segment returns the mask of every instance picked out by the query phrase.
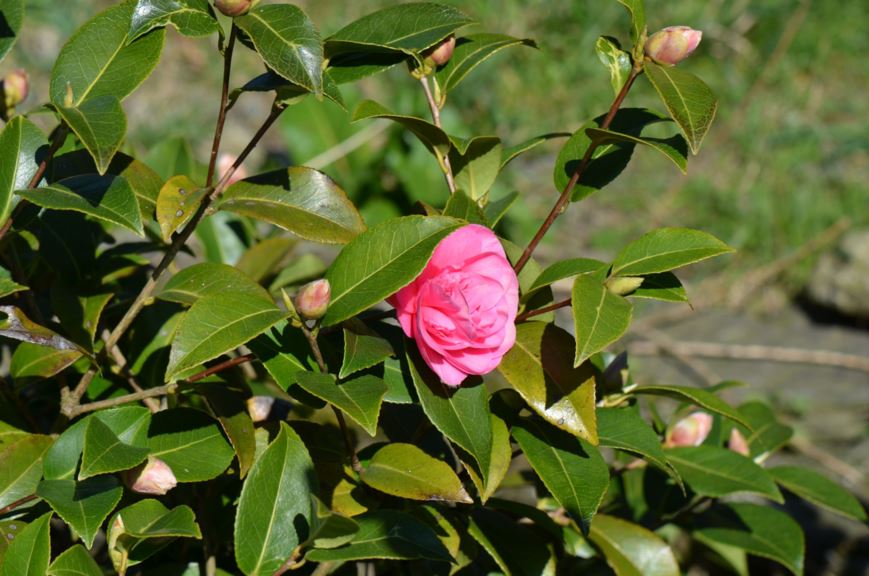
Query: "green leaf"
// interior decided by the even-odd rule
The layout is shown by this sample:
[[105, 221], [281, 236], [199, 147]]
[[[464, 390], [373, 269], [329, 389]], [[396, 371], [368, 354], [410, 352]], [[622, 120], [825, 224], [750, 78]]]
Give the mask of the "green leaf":
[[114, 295], [110, 292], [85, 295], [78, 295], [74, 289], [62, 282], [57, 282], [51, 288], [50, 299], [53, 310], [60, 321], [61, 325], [72, 340], [88, 351], [92, 351], [94, 347], [94, 340], [103, 310]]
[[595, 416], [595, 380], [590, 365], [578, 368], [572, 366], [569, 360], [575, 346], [570, 334], [554, 325], [540, 322], [530, 322], [517, 325], [516, 342], [513, 347], [503, 358], [498, 370], [534, 411], [555, 426], [597, 445], [598, 437]]
[[394, 496], [416, 500], [458, 502], [469, 504], [473, 502], [453, 470], [447, 463], [432, 457], [413, 444], [392, 443], [379, 448], [371, 457], [370, 461], [360, 474], [360, 479], [366, 484], [380, 491]]
[[632, 242], [618, 254], [612, 265], [611, 275], [634, 276], [664, 272], [733, 251], [730, 247], [711, 235], [702, 231], [683, 228], [661, 228], [650, 232]]
[[634, 454], [644, 458], [681, 483], [681, 480], [670, 465], [663, 450], [658, 436], [651, 427], [640, 415], [637, 409], [598, 408], [597, 413], [598, 430], [601, 447], [614, 448]]
[[343, 328], [344, 344], [344, 351], [342, 363], [339, 373], [339, 378], [343, 379], [356, 372], [378, 365], [395, 354], [389, 341], [379, 336], [364, 324], [360, 322], [347, 322]]
[[383, 118], [391, 120], [402, 125], [409, 130], [430, 150], [441, 156], [446, 155], [450, 151], [452, 144], [450, 138], [442, 129], [428, 121], [411, 116], [396, 114], [372, 100], [365, 100], [358, 105], [353, 115], [352, 122], [370, 118]]
[[10, 272], [1, 266], [0, 267], [0, 298], [28, 289], [27, 287], [13, 281]]
[[[0, 135], [0, 225], [4, 224], [12, 208], [13, 191], [27, 188], [30, 180], [36, 172], [43, 147], [47, 145], [47, 141], [43, 132], [24, 116], [15, 115], [6, 125]], [[0, 55], [3, 51], [2, 47], [4, 40], [0, 38]]]
[[256, 446], [254, 425], [248, 412], [246, 400], [250, 397], [250, 391], [240, 386], [220, 382], [203, 384], [200, 389], [205, 397], [211, 410], [218, 419], [222, 428], [232, 445], [239, 462], [239, 477], [244, 478], [254, 462]]
[[384, 49], [411, 54], [416, 54], [433, 46], [463, 26], [472, 23], [471, 19], [453, 7], [431, 3], [407, 3], [386, 8], [367, 15], [349, 24], [325, 40], [326, 55], [331, 59], [335, 55], [348, 52], [378, 52]]
[[626, 82], [632, 68], [632, 63], [629, 53], [620, 49], [617, 41], [612, 38], [605, 36], [600, 36], [595, 44], [595, 49], [601, 63], [609, 69], [610, 75], [610, 81], [615, 95], [619, 93]]
[[467, 142], [465, 150], [450, 149], [449, 154], [450, 163], [457, 188], [463, 191], [474, 201], [484, 198], [495, 181], [501, 166], [502, 148], [500, 139], [493, 136], [481, 136], [473, 138]]
[[471, 223], [486, 225], [487, 220], [478, 204], [466, 194], [464, 190], [460, 188], [455, 193], [451, 194], [443, 210], [443, 215], [461, 219]]
[[159, 412], [153, 415], [148, 432], [148, 444], [151, 456], [163, 460], [172, 470], [178, 482], [199, 482], [212, 479], [223, 473], [232, 461], [234, 453], [231, 447], [224, 438], [218, 423], [204, 412], [188, 408], [175, 408]]
[[310, 497], [318, 490], [312, 461], [302, 441], [289, 426], [282, 422], [277, 436], [254, 464], [243, 486], [239, 500], [234, 529], [235, 557], [240, 569], [248, 576], [270, 575], [277, 571], [299, 543], [307, 540], [311, 517]]
[[10, 542], [0, 569], [0, 576], [44, 576], [49, 566], [50, 554], [50, 520], [53, 514], [48, 512], [30, 523]]
[[129, 184], [123, 177], [108, 175], [104, 176], [89, 175], [76, 176], [33, 190], [18, 190], [17, 194], [35, 204], [44, 208], [59, 210], [69, 210], [83, 213], [101, 220], [124, 227], [142, 236], [143, 232], [139, 208], [135, 195]]
[[538, 47], [532, 39], [522, 39], [500, 34], [480, 33], [458, 38], [452, 56], [449, 61], [438, 69], [435, 77], [443, 95], [451, 91], [477, 66], [501, 50], [511, 46], [528, 46], [534, 48]]
[[283, 236], [269, 238], [255, 244], [243, 253], [235, 265], [242, 272], [256, 282], [261, 282], [273, 276], [281, 270], [281, 266], [298, 242], [295, 238]]
[[617, 576], [679, 576], [681, 573], [673, 552], [664, 540], [646, 528], [609, 515], [600, 514], [595, 518], [590, 531], [590, 539], [603, 553], [607, 562]]
[[178, 175], [171, 178], [164, 183], [160, 190], [156, 200], [156, 218], [161, 230], [161, 236], [165, 242], [170, 242], [173, 233], [181, 229], [184, 224], [189, 221], [201, 203], [208, 196], [208, 189], [200, 187], [188, 177], [183, 175]]
[[510, 442], [510, 434], [504, 421], [491, 413], [493, 440], [489, 471], [487, 475], [487, 480], [485, 484], [473, 466], [465, 466], [469, 476], [477, 489], [480, 499], [484, 504], [497, 490], [505, 476], [512, 461], [512, 450]]
[[767, 472], [748, 458], [724, 448], [703, 445], [694, 447], [667, 448], [665, 452], [670, 462], [694, 492], [704, 496], [718, 497], [734, 493], [751, 492], [767, 497], [779, 503], [783, 502], [782, 495]]
[[686, 290], [677, 277], [671, 272], [658, 273], [645, 276], [641, 285], [629, 295], [632, 297], [653, 299], [672, 302], [688, 302], [688, 298]]
[[31, 380], [39, 380], [52, 377], [71, 365], [82, 356], [82, 352], [78, 350], [59, 350], [25, 342], [23, 342], [17, 346], [12, 356], [10, 367], [10, 374], [18, 387]]
[[66, 107], [58, 106], [57, 110], [63, 120], [76, 135], [88, 151], [96, 164], [97, 170], [100, 175], [105, 174], [113, 157], [120, 147], [124, 139], [126, 131], [126, 116], [117, 97], [110, 95], [93, 97], [83, 102], [76, 107]]
[[144, 162], [150, 167], [164, 180], [176, 175], [185, 175], [193, 179], [201, 176], [204, 180], [205, 174], [205, 168], [199, 166], [193, 156], [193, 152], [189, 143], [186, 139], [179, 137], [171, 137], [162, 140], [150, 149], [144, 158]]
[[150, 74], [159, 60], [165, 37], [165, 30], [157, 30], [128, 44], [128, 34], [136, 2], [132, 0], [127, 0], [100, 13], [77, 30], [61, 50], [52, 70], [49, 91], [51, 102], [59, 107], [64, 106], [68, 88], [72, 94], [72, 106], [78, 106], [90, 99], [108, 95], [122, 100], [136, 89]]
[[399, 404], [413, 404], [414, 398], [410, 390], [411, 386], [402, 369], [402, 360], [398, 358], [387, 358], [384, 362], [384, 381], [387, 386], [387, 391], [384, 397], [384, 402]]
[[422, 558], [447, 562], [451, 561], [451, 557], [432, 529], [428, 525], [408, 514], [393, 510], [378, 510], [353, 518], [359, 525], [359, 530], [348, 544], [336, 548], [324, 549], [315, 548], [307, 552], [306, 559], [312, 562], [332, 562], [374, 559], [408, 560]]
[[778, 484], [805, 500], [861, 522], [865, 522], [867, 518], [866, 512], [858, 499], [838, 484], [825, 476], [811, 469], [791, 466], [781, 466], [767, 469], [767, 471]]
[[[236, 100], [245, 92], [264, 92], [275, 91], [275, 104], [288, 105], [300, 102], [302, 98], [310, 94], [310, 90], [289, 81], [268, 69], [266, 72], [254, 78], [241, 87], [231, 92], [229, 96], [229, 108], [233, 106]], [[323, 94], [344, 110], [346, 110], [344, 99], [336, 83], [329, 73], [323, 73]]]
[[78, 476], [80, 480], [101, 474], [131, 469], [144, 461], [149, 453], [147, 448], [131, 446], [120, 441], [105, 424], [96, 418], [90, 419], [85, 432], [81, 468]]
[[509, 209], [519, 196], [518, 191], [513, 191], [503, 197], [496, 200], [489, 200], [483, 210], [485, 220], [490, 228], [494, 228], [506, 214]]
[[281, 389], [285, 391], [291, 386], [295, 384], [297, 374], [311, 368], [297, 357], [298, 350], [305, 350], [304, 346], [308, 346], [300, 330], [291, 326], [285, 320], [274, 326], [264, 334], [248, 342], [247, 346], [254, 352]]
[[631, 19], [631, 32], [632, 40], [635, 46], [639, 43], [645, 33], [646, 27], [646, 21], [643, 0], [618, 0], [629, 12]]
[[781, 564], [797, 576], [803, 575], [805, 547], [804, 534], [798, 523], [786, 513], [770, 507], [747, 503], [730, 503], [724, 509], [713, 510], [702, 518], [704, 527], [692, 533], [701, 542], [715, 542], [743, 549], [750, 554], [771, 559]]
[[193, 512], [188, 506], [182, 505], [170, 510], [158, 501], [153, 499], [144, 499], [121, 510], [110, 520], [107, 538], [109, 554], [117, 571], [122, 572], [127, 568], [140, 563], [166, 546], [178, 537], [201, 539], [202, 537]]
[[473, 386], [469, 383], [457, 388], [451, 388], [442, 383], [423, 361], [414, 345], [408, 340], [406, 344], [408, 362], [414, 385], [423, 410], [433, 425], [452, 441], [471, 455], [479, 467], [478, 473], [484, 483], [488, 483], [492, 452], [493, 435], [486, 387], [480, 382]]
[[506, 576], [537, 576], [554, 573], [554, 562], [545, 540], [529, 527], [525, 526], [498, 512], [485, 508], [480, 508], [472, 510], [468, 532], [487, 552]]
[[750, 425], [738, 411], [709, 391], [697, 388], [680, 386], [672, 386], [656, 385], [654, 386], [643, 386], [631, 389], [631, 394], [647, 394], [667, 397], [684, 402], [690, 403], [730, 419], [744, 426]]
[[0, 16], [3, 20], [5, 29], [0, 37], [0, 60], [1, 62], [14, 45], [17, 39], [23, 23], [24, 15], [24, 4], [23, 0], [2, 0], [0, 3]]
[[236, 268], [223, 264], [208, 262], [204, 262], [187, 267], [175, 274], [157, 294], [158, 298], [186, 305], [192, 305], [202, 298], [217, 296], [223, 293], [230, 293], [251, 298], [263, 298], [263, 289], [250, 278]]
[[597, 271], [607, 264], [598, 260], [586, 258], [574, 258], [559, 261], [552, 264], [542, 271], [536, 278], [531, 285], [528, 291], [529, 293], [535, 291], [540, 288], [550, 285], [560, 280], [573, 277], [579, 275]]
[[576, 348], [574, 366], [578, 366], [593, 355], [619, 339], [629, 328], [633, 312], [633, 306], [628, 300], [609, 291], [595, 275], [578, 275], [574, 282], [571, 295], [576, 339]]
[[213, 11], [207, 0], [138, 0], [131, 19], [127, 43], [132, 42], [153, 29], [173, 25], [181, 34], [191, 37], [207, 36], [221, 29]]
[[609, 481], [609, 470], [598, 449], [584, 440], [573, 437], [566, 433], [542, 422], [525, 418], [514, 423], [511, 431], [529, 462], [549, 491], [567, 511], [580, 527], [584, 534], [588, 534], [589, 527], [606, 492]]
[[328, 549], [343, 545], [351, 541], [359, 529], [358, 523], [351, 519], [340, 514], [332, 513], [319, 498], [314, 498], [313, 506], [315, 513], [311, 515], [312, 524], [309, 537], [307, 542], [316, 548]]
[[325, 327], [333, 325], [355, 315], [394, 293], [412, 281], [424, 268], [440, 240], [462, 225], [461, 221], [446, 217], [405, 216], [383, 222], [360, 234], [344, 248], [325, 274], [331, 285], [331, 302], [322, 323]]
[[746, 402], [738, 407], [738, 411], [750, 428], [743, 427], [741, 430], [750, 448], [750, 456], [754, 458], [777, 451], [789, 442], [794, 433], [792, 428], [779, 422], [770, 406], [762, 402]]
[[682, 131], [693, 154], [698, 154], [703, 139], [713, 122], [717, 109], [717, 99], [708, 86], [699, 78], [691, 73], [675, 67], [666, 67], [650, 62], [644, 66], [645, 75], [653, 85], [670, 114]]
[[51, 437], [42, 435], [29, 435], [7, 446], [0, 453], [0, 460], [3, 464], [0, 468], [0, 508], [34, 493], [42, 475], [42, 461], [44, 455], [54, 441]]
[[284, 78], [307, 89], [316, 95], [323, 94], [323, 47], [318, 33], [312, 22], [300, 8], [287, 4], [257, 6], [245, 15], [232, 20], [248, 37], [268, 67]]
[[361, 216], [343, 190], [325, 174], [310, 168], [300, 167], [291, 167], [249, 178], [232, 184], [223, 194], [218, 208], [273, 223], [305, 239], [323, 243], [344, 244], [352, 240], [366, 228]]
[[47, 576], [103, 576], [103, 573], [99, 566], [84, 547], [80, 545], [75, 545], [57, 556], [48, 569]]
[[687, 143], [681, 135], [677, 135], [667, 138], [638, 137], [613, 131], [590, 128], [586, 131], [592, 139], [605, 143], [613, 142], [618, 143], [642, 144], [659, 152], [675, 164], [683, 174], [687, 173]]
[[[124, 490], [115, 476], [102, 476], [77, 482], [71, 479], [57, 480], [44, 480], [38, 485], [37, 494], [46, 501], [83, 541], [87, 547], [91, 548], [102, 524], [121, 499]], [[91, 419], [91, 423], [99, 421]]]
[[558, 132], [554, 133], [549, 133], [533, 137], [516, 145], [506, 147], [503, 151], [501, 168], [503, 169], [509, 163], [520, 155], [535, 148], [546, 141], [557, 138], [568, 138], [572, 134], [568, 132]]
[[387, 389], [386, 385], [381, 379], [371, 375], [365, 375], [337, 384], [333, 375], [314, 372], [301, 372], [295, 375], [297, 383], [306, 391], [340, 409], [356, 422], [372, 437], [376, 435], [378, 419], [383, 398]]
[[61, 350], [81, 350], [78, 346], [50, 330], [33, 322], [19, 308], [12, 306], [0, 306], [0, 336]]

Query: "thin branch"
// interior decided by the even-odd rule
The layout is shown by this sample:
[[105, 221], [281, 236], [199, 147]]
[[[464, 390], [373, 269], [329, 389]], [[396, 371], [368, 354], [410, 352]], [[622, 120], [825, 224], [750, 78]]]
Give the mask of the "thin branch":
[[22, 505], [27, 503], [38, 498], [37, 494], [32, 494], [16, 500], [0, 509], [0, 517], [14, 510]]
[[212, 375], [253, 360], [256, 356], [253, 354], [246, 354], [241, 356], [227, 360], [191, 376], [185, 380], [190, 383], [194, 383], [207, 377]]
[[178, 387], [178, 383], [172, 383], [109, 399], [82, 404], [72, 407], [71, 412], [68, 416], [72, 418], [81, 414], [98, 410], [105, 408], [110, 408], [128, 403], [135, 402], [148, 398], [153, 398], [170, 394], [175, 392]]
[[[427, 76], [422, 76], [420, 79], [430, 110], [433, 122], [438, 128], [442, 128], [440, 117], [440, 112], [429, 85]], [[456, 193], [456, 187], [448, 154], [438, 157], [438, 158], [444, 173], [447, 184], [451, 194]], [[435, 154], [439, 153], [435, 149]]]
[[524, 312], [516, 316], [516, 322], [522, 322], [532, 317], [544, 314], [571, 305], [571, 297], [538, 309], [532, 310]]
[[[574, 188], [592, 159], [593, 154], [599, 145], [600, 141], [593, 138], [582, 159], [547, 217], [541, 225], [537, 232], [514, 266], [514, 270], [518, 274], [523, 268], [540, 242], [556, 219], [565, 209], [570, 200], [571, 194]], [[605, 118], [600, 126], [601, 131], [608, 129], [629, 91], [634, 81], [642, 69], [635, 65], [624, 85], [614, 100]]]
[[[118, 347], [112, 347], [109, 352], [112, 356], [121, 373], [125, 378], [132, 389], [136, 392], [142, 392], [144, 389], [139, 386], [134, 376], [130, 371], [126, 358]], [[144, 398], [143, 402], [153, 414], [160, 410], [160, 403], [152, 398]], [[103, 335], [104, 340], [108, 338], [108, 330], [104, 330]]]
[[205, 186], [210, 187], [213, 181], [221, 139], [226, 117], [232, 57], [237, 33], [237, 29], [234, 22], [231, 27], [230, 35], [224, 53], [224, 62], [221, 98], [219, 112], [214, 134]]

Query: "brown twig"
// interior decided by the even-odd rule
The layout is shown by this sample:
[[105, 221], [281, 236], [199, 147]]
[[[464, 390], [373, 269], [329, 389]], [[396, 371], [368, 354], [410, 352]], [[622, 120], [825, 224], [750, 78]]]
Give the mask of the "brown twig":
[[[132, 389], [136, 392], [142, 392], [144, 389], [139, 386], [133, 374], [130, 372], [126, 358], [118, 347], [112, 347], [109, 352], [112, 356], [121, 373], [125, 378]], [[143, 398], [143, 402], [153, 414], [160, 410], [160, 404], [152, 398]], [[104, 330], [103, 336], [104, 340], [108, 338], [108, 330]]]
[[246, 354], [225, 361], [193, 375], [185, 380], [187, 380], [187, 382], [194, 383], [207, 377], [231, 368], [245, 363], [255, 359], [255, 354]]
[[0, 517], [14, 510], [22, 505], [27, 503], [38, 498], [37, 494], [32, 494], [16, 500], [0, 509]]
[[226, 117], [232, 58], [237, 32], [236, 24], [232, 23], [231, 29], [227, 45], [224, 52], [224, 62], [221, 98], [219, 112], [214, 134], [205, 186], [210, 187], [213, 181], [220, 144]]
[[113, 398], [72, 406], [67, 416], [71, 419], [81, 414], [98, 410], [105, 408], [110, 408], [128, 403], [135, 402], [149, 398], [153, 398], [173, 393], [177, 390], [179, 384], [175, 382], [168, 384]]
[[[439, 108], [430, 88], [427, 76], [421, 76], [420, 81], [429, 106], [433, 122], [438, 128], [442, 128]], [[451, 194], [456, 193], [456, 187], [448, 153], [438, 158], [443, 170], [446, 182]]]
[[524, 312], [516, 316], [516, 322], [522, 322], [532, 317], [544, 314], [571, 305], [571, 298], [568, 298], [541, 308]]

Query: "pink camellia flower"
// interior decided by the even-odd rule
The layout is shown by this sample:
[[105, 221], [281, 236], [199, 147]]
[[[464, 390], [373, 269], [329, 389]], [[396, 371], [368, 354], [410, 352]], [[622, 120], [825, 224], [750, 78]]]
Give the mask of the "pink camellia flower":
[[671, 26], [658, 31], [649, 37], [645, 45], [645, 53], [657, 63], [670, 66], [677, 64], [688, 57], [698, 46], [702, 37], [702, 32], [686, 26]]
[[699, 446], [706, 438], [710, 432], [713, 424], [713, 419], [711, 415], [705, 412], [698, 411], [692, 413], [674, 424], [667, 433], [664, 445], [668, 447], [691, 446]]
[[485, 374], [497, 367], [505, 353], [513, 346], [515, 339], [515, 320], [518, 304], [518, 280], [495, 234], [486, 227], [472, 224], [459, 228], [439, 243], [425, 269], [415, 280], [387, 300], [396, 308], [398, 319], [405, 334], [415, 340], [424, 360], [446, 385], [457, 386], [469, 375]]

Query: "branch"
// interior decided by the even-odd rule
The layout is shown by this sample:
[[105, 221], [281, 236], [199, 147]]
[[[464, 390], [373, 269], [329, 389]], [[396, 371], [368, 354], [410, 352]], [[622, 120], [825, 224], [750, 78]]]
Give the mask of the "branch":
[[20, 506], [38, 498], [37, 494], [32, 494], [16, 500], [0, 509], [0, 517], [14, 510]]
[[117, 397], [99, 401], [92, 402], [71, 407], [68, 417], [71, 419], [81, 414], [98, 410], [105, 408], [109, 408], [132, 402], [136, 402], [148, 398], [163, 396], [174, 393], [178, 387], [178, 383], [173, 382], [168, 384]]
[[[420, 79], [430, 110], [433, 122], [438, 128], [442, 128], [440, 117], [439, 109], [430, 88], [427, 76], [422, 76]], [[451, 194], [456, 193], [456, 187], [449, 159], [448, 154], [444, 154], [443, 156], [439, 156], [438, 159], [444, 173], [447, 184]]]
[[571, 305], [571, 297], [541, 308], [524, 312], [516, 317], [516, 322], [522, 322], [532, 317], [544, 314]]
[[232, 23], [229, 39], [224, 54], [224, 61], [222, 87], [222, 91], [219, 112], [214, 134], [205, 186], [210, 187], [213, 180], [219, 149], [227, 111], [227, 107], [231, 69], [232, 56], [237, 33], [237, 29], [234, 23]]

